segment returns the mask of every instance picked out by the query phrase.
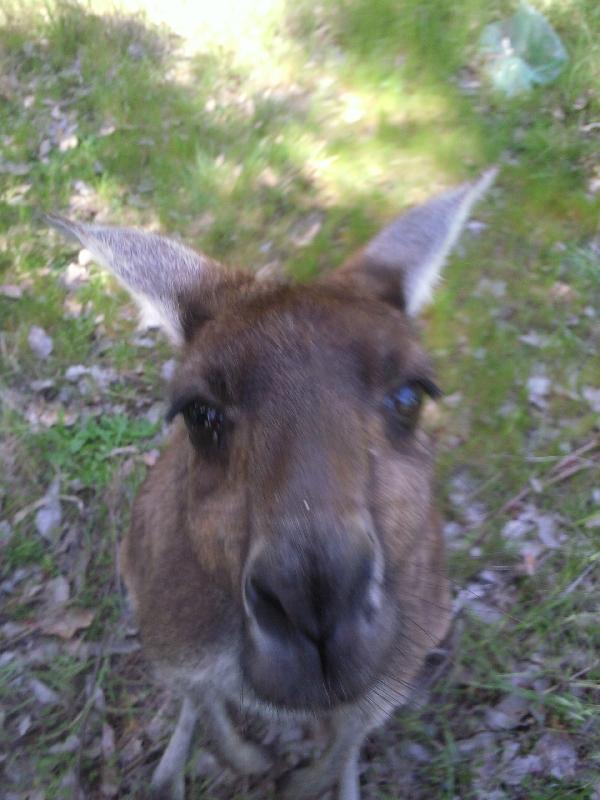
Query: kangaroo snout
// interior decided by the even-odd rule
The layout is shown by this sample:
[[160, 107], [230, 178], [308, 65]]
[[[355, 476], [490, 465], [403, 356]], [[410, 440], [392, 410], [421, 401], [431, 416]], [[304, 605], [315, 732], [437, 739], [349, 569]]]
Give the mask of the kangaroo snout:
[[300, 551], [290, 542], [285, 540], [268, 543], [252, 558], [245, 571], [243, 591], [247, 623], [245, 668], [249, 682], [262, 700], [290, 708], [330, 707], [357, 697], [367, 687], [375, 652], [381, 650], [379, 617], [381, 612], [381, 557], [370, 530], [356, 531], [356, 523], [341, 522], [331, 530], [326, 526], [306, 534], [313, 542]]

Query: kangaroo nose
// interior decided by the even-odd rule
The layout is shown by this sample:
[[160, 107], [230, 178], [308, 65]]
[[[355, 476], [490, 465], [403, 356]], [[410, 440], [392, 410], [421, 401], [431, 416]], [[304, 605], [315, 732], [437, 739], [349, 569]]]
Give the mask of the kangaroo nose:
[[290, 563], [264, 554], [256, 559], [247, 573], [244, 590], [247, 611], [262, 636], [271, 640], [271, 646], [301, 653], [307, 672], [316, 671], [314, 677], [332, 688], [338, 683], [348, 684], [347, 676], [342, 680], [347, 671], [353, 643], [362, 637], [376, 611], [376, 598], [373, 590], [374, 576], [374, 558], [370, 549], [356, 553], [339, 553], [337, 558], [316, 557]]

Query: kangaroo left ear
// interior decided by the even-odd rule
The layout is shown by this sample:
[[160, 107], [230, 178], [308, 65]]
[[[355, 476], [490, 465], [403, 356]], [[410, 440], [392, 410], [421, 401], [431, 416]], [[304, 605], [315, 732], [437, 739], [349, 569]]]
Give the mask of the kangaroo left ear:
[[226, 271], [222, 266], [203, 255], [173, 240], [155, 234], [124, 228], [83, 224], [52, 213], [44, 217], [50, 225], [77, 241], [91, 252], [97, 262], [114, 274], [130, 293], [139, 305], [143, 324], [160, 326], [174, 343], [181, 344], [193, 331], [195, 319], [210, 316], [226, 286], [235, 282], [235, 275]]
[[440, 275], [448, 254], [457, 241], [473, 207], [493, 183], [498, 170], [492, 167], [475, 180], [448, 191], [409, 211], [398, 218], [372, 239], [365, 248], [343, 265], [337, 273], [340, 277], [352, 277], [363, 289], [403, 309], [410, 315], [416, 315], [430, 298], [432, 290]]

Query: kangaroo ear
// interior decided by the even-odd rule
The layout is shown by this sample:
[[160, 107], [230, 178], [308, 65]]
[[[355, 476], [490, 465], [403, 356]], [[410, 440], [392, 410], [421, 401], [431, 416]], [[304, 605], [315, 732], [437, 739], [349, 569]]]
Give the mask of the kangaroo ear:
[[[128, 290], [139, 305], [144, 325], [161, 327], [173, 342], [180, 344], [191, 331], [193, 319], [210, 316], [210, 306], [219, 284], [225, 280], [226, 274], [220, 265], [173, 240], [154, 234], [123, 228], [82, 224], [54, 214], [44, 216], [48, 223], [62, 233], [76, 240], [92, 253], [97, 262], [113, 273]], [[203, 299], [207, 300], [203, 309], [197, 306]]]
[[472, 208], [494, 181], [498, 169], [492, 168], [483, 173], [476, 181], [467, 183], [448, 191], [409, 211], [398, 218], [374, 237], [364, 249], [342, 266], [340, 276], [351, 276], [361, 287], [413, 315], [417, 314], [430, 297], [433, 288], [439, 277], [445, 261], [451, 249], [457, 241]]

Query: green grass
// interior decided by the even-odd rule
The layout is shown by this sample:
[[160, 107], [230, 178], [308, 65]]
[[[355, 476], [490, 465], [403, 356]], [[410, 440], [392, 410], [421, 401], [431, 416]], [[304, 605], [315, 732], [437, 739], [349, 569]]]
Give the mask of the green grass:
[[98, 419], [90, 418], [72, 427], [66, 427], [60, 422], [44, 431], [31, 436], [30, 443], [32, 458], [35, 453], [46, 453], [50, 475], [53, 468], [67, 479], [78, 480], [84, 488], [102, 489], [115, 471], [110, 458], [118, 448], [128, 447], [141, 440], [149, 439], [156, 430], [156, 426], [146, 420], [135, 420], [119, 414], [100, 416]]
[[[431, 749], [432, 763], [416, 766], [415, 798], [474, 798], [478, 766], [456, 744], [481, 730], [483, 709], [514, 690], [513, 675], [532, 663], [552, 690], [535, 698], [540, 715], [510, 734], [527, 754], [546, 730], [566, 731], [577, 744], [581, 768], [572, 781], [536, 774], [518, 788], [491, 777], [486, 789], [504, 790], [506, 798], [592, 798], [600, 735], [597, 729], [600, 631], [597, 621], [597, 567], [572, 591], [566, 591], [599, 556], [600, 530], [585, 525], [598, 509], [591, 499], [599, 471], [588, 469], [529, 496], [541, 513], [559, 515], [564, 541], [528, 576], [518, 551], [501, 533], [510, 516], [499, 509], [534, 479], [545, 485], [555, 462], [597, 434], [598, 418], [581, 398], [582, 387], [598, 387], [600, 260], [597, 249], [600, 194], [589, 187], [600, 171], [596, 123], [600, 118], [600, 5], [594, 0], [543, 0], [538, 4], [564, 40], [570, 62], [555, 84], [508, 102], [484, 86], [469, 95], [458, 85], [475, 58], [482, 26], [512, 12], [513, 4], [499, 0], [337, 0], [268, 4], [268, 11], [242, 2], [231, 26], [222, 25], [220, 6], [188, 19], [176, 1], [158, 8], [165, 26], [125, 12], [108, 16], [104, 2], [0, 3], [0, 284], [19, 284], [24, 294], [18, 301], [0, 295], [0, 518], [11, 526], [2, 554], [2, 578], [24, 572], [2, 612], [1, 623], [33, 624], [40, 612], [40, 589], [49, 578], [66, 574], [71, 580], [71, 602], [98, 611], [84, 638], [96, 642], [119, 629], [122, 605], [115, 573], [115, 549], [143, 471], [140, 456], [157, 446], [161, 432], [144, 415], [164, 391], [159, 367], [171, 354], [163, 342], [149, 350], [135, 344], [134, 316], [123, 292], [95, 267], [82, 287], [67, 291], [60, 278], [77, 253], [39, 224], [38, 210], [66, 211], [83, 218], [97, 212], [114, 223], [158, 227], [231, 264], [255, 270], [271, 263], [302, 281], [334, 267], [399, 210], [496, 162], [502, 167], [497, 187], [477, 214], [487, 229], [465, 237], [425, 318], [424, 336], [436, 362], [441, 388], [456, 401], [442, 406], [430, 425], [439, 438], [439, 502], [447, 517], [464, 521], [450, 497], [453, 476], [463, 472], [490, 516], [450, 552], [450, 573], [458, 586], [467, 585], [486, 567], [505, 566], [514, 572], [509, 602], [494, 625], [463, 612], [457, 622], [451, 660], [429, 706], [398, 713], [397, 733]], [[48, 749], [84, 724], [93, 739], [109, 721], [120, 744], [132, 740], [157, 707], [137, 655], [78, 659], [60, 650], [40, 667], [4, 665], [0, 693], [9, 708], [4, 735], [11, 735], [23, 713], [32, 713], [33, 727], [17, 744], [10, 775], [25, 775], [14, 791], [42, 787], [47, 798], [63, 797], [75, 757]], [[72, 543], [42, 541], [35, 530], [35, 513], [17, 514], [43, 496], [58, 474], [62, 493], [83, 502], [63, 501], [63, 528]], [[115, 370], [119, 378], [103, 390], [91, 383], [84, 392], [64, 379], [66, 368], [79, 364]], [[39, 713], [26, 688], [34, 674], [69, 701]], [[553, 383], [546, 410], [536, 410], [527, 402], [527, 378], [541, 368]], [[78, 755], [78, 779], [90, 796], [100, 788], [102, 757]], [[53, 338], [54, 350], [45, 362], [34, 357], [26, 343], [30, 325], [42, 325]], [[121, 792], [133, 792], [147, 773], [143, 760], [117, 772]], [[102, 690], [108, 705], [90, 710], [88, 680]], [[506, 284], [500, 298], [479, 290], [482, 278]], [[55, 411], [51, 423], [32, 424], [32, 407]], [[386, 759], [387, 739], [375, 735], [372, 760]], [[48, 395], [37, 397], [30, 383], [42, 379], [54, 381]], [[532, 331], [545, 337], [543, 347], [527, 346], [519, 338]], [[194, 796], [209, 799], [213, 790], [194, 777]], [[70, 317], [65, 302], [81, 305], [79, 317]], [[316, 220], [313, 240], [297, 242]], [[188, 37], [177, 41], [168, 24]]]

